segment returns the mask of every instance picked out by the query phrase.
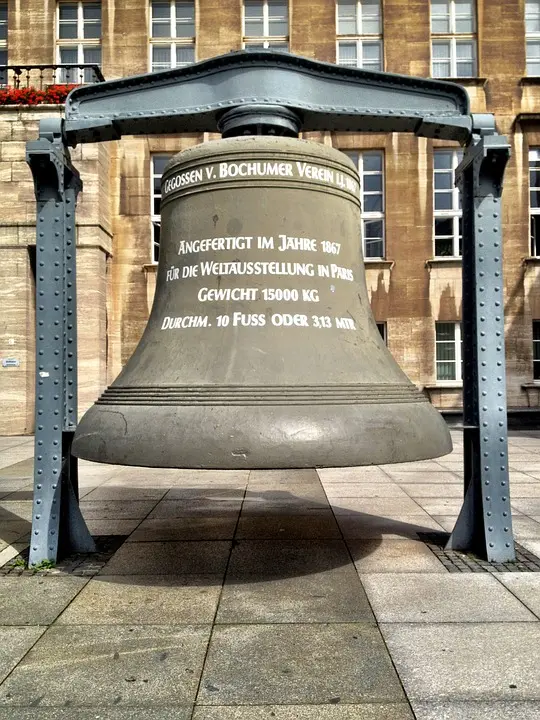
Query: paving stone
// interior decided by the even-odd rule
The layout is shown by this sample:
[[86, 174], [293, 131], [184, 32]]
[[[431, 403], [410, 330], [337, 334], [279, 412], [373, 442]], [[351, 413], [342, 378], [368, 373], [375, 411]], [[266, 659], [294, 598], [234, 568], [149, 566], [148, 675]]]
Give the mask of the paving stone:
[[137, 528], [141, 522], [140, 518], [128, 519], [90, 519], [86, 518], [86, 524], [91, 535], [96, 536], [112, 535], [127, 536]]
[[539, 707], [537, 702], [510, 702], [461, 702], [435, 703], [413, 702], [413, 709], [417, 720], [538, 720], [539, 714]]
[[281, 540], [296, 538], [312, 539], [341, 538], [341, 533], [332, 512], [329, 510], [325, 513], [306, 515], [273, 515], [269, 517], [254, 515], [240, 516], [235, 536], [238, 539], [256, 539]]
[[165, 542], [187, 540], [232, 540], [234, 535], [237, 522], [236, 514], [226, 517], [211, 515], [207, 516], [202, 515], [193, 517], [171, 518], [150, 518], [143, 520], [129, 537], [127, 542], [158, 541]]
[[232, 543], [223, 541], [202, 541], [198, 542], [153, 542], [125, 543], [115, 554], [99, 574], [106, 575], [129, 575], [200, 574], [217, 574], [224, 573]]
[[27, 577], [0, 576], [0, 625], [50, 625], [81, 590], [88, 580], [82, 578], [70, 576], [61, 578], [37, 576]]
[[198, 702], [206, 705], [319, 704], [374, 702], [395, 702], [404, 700], [401, 687], [379, 632], [373, 625], [367, 623], [347, 624], [232, 625], [215, 628], [213, 634], [198, 695]]
[[101, 520], [108, 519], [141, 519], [147, 516], [156, 504], [155, 500], [105, 501], [93, 501], [84, 499], [80, 504], [81, 510], [85, 519], [97, 519]]
[[463, 498], [428, 497], [416, 497], [415, 502], [431, 516], [442, 515], [458, 515], [463, 504]]
[[93, 489], [86, 497], [86, 502], [91, 501], [121, 501], [130, 503], [134, 501], [154, 500], [156, 502], [163, 498], [167, 492], [166, 488], [128, 488], [102, 485]]
[[534, 539], [527, 538], [523, 539], [521, 545], [538, 558], [540, 558], [540, 539]]
[[250, 575], [236, 581], [225, 581], [216, 620], [219, 623], [290, 623], [374, 621], [374, 617], [357, 574], [351, 564], [321, 573], [256, 582], [250, 581]]
[[279, 705], [272, 705], [241, 707], [219, 706], [220, 707], [196, 706], [193, 716], [193, 720], [415, 720], [408, 705], [404, 703], [378, 704], [365, 703], [360, 705]]
[[100, 707], [119, 705], [191, 705], [196, 691], [209, 637], [210, 626], [116, 626], [112, 633], [110, 626], [52, 626], [19, 664], [0, 688], [0, 705], [27, 706], [31, 705]]
[[282, 503], [296, 502], [300, 504], [312, 502], [317, 508], [320, 504], [327, 505], [326, 494], [324, 488], [318, 480], [316, 483], [306, 483], [298, 485], [283, 485], [276, 484], [270, 487], [249, 483], [245, 493], [245, 502], [254, 501], [261, 502]]
[[151, 709], [147, 707], [133, 707], [120, 709], [108, 707], [104, 709], [95, 708], [91, 710], [72, 706], [65, 708], [18, 708], [12, 707], [8, 709], [0, 707], [0, 720], [191, 720], [192, 706], [168, 708]]
[[[46, 628], [42, 627], [0, 627], [0, 684], [10, 672], [38, 639], [45, 632]], [[2, 692], [0, 688], [0, 697]]]
[[540, 619], [540, 573], [498, 573], [496, 579], [502, 583], [507, 588]]
[[320, 484], [318, 470], [306, 468], [307, 469], [288, 469], [266, 470], [252, 470], [249, 474], [249, 486], [260, 485], [267, 485], [271, 486], [278, 485]]
[[513, 510], [516, 510], [526, 515], [530, 516], [534, 516], [540, 514], [540, 498], [518, 498], [514, 499], [512, 495], [512, 491], [510, 488], [510, 494], [512, 505]]
[[386, 517], [393, 517], [407, 515], [422, 514], [422, 509], [415, 501], [408, 497], [401, 497], [399, 498], [355, 498], [341, 499], [338, 503], [331, 499], [330, 503], [336, 515], [342, 515], [360, 513]]
[[[406, 484], [411, 484], [418, 485], [422, 484], [427, 486], [434, 485], [440, 485], [439, 491], [443, 495], [443, 490], [447, 485], [458, 484], [460, 478], [458, 473], [440, 468], [437, 470], [429, 473], [416, 471], [414, 472], [403, 470], [397, 470], [388, 469], [387, 472], [389, 476], [394, 482], [398, 483], [402, 486]], [[463, 481], [461, 481], [461, 487], [463, 492]]]
[[394, 519], [361, 514], [357, 515], [341, 515], [337, 517], [340, 529], [345, 538], [373, 539], [382, 537], [395, 539], [406, 538], [418, 539], [418, 532], [426, 533], [435, 530], [441, 531], [441, 526], [425, 513], [421, 515], [403, 516], [399, 519]]
[[233, 549], [227, 575], [227, 580], [234, 580], [252, 574], [259, 581], [321, 573], [336, 567], [348, 566], [351, 562], [345, 543], [341, 540], [310, 540], [301, 539], [294, 541], [271, 542], [243, 540], [236, 543]]
[[428, 547], [421, 541], [410, 539], [389, 539], [385, 538], [381, 540], [369, 540], [347, 539], [347, 544], [359, 573], [445, 573], [446, 571], [441, 563]]
[[180, 576], [168, 575], [132, 576], [108, 576], [102, 575], [90, 581], [84, 589], [62, 614], [56, 624], [73, 624], [77, 625], [96, 624], [160, 624], [173, 625], [195, 623], [211, 623], [214, 618], [222, 585], [222, 576]]
[[239, 484], [238, 487], [224, 486], [218, 486], [211, 488], [205, 486], [185, 487], [172, 487], [168, 490], [164, 500], [194, 500], [225, 501], [229, 500], [241, 502], [245, 496], [246, 490], [245, 484]]
[[343, 483], [372, 482], [389, 482], [389, 475], [378, 466], [363, 466], [361, 467], [327, 468], [319, 468], [317, 471], [323, 485], [334, 482]]
[[242, 516], [282, 516], [287, 515], [292, 516], [314, 514], [323, 515], [328, 513], [329, 505], [326, 499], [317, 502], [291, 496], [288, 500], [284, 499], [275, 500], [251, 498], [243, 502], [242, 509]]
[[403, 483], [400, 486], [407, 495], [414, 499], [431, 497], [436, 498], [446, 498], [444, 499], [456, 498], [463, 499], [463, 482], [458, 482], [455, 477], [453, 483], [429, 483], [425, 482]]
[[540, 499], [540, 482], [530, 483], [514, 482], [510, 481], [510, 490], [512, 499], [533, 498]]
[[361, 483], [334, 483], [325, 485], [325, 489], [327, 497], [332, 499], [332, 503], [339, 504], [340, 498], [394, 498], [398, 497], [407, 498], [406, 493], [396, 483], [388, 482], [380, 482], [376, 483], [372, 482], [365, 482]]
[[[535, 616], [530, 612], [490, 574], [446, 574], [442, 576], [435, 574], [402, 574], [373, 574], [361, 576], [362, 582], [378, 622], [480, 622], [535, 621]], [[540, 583], [536, 583], [538, 603], [540, 609]], [[540, 581], [540, 573], [534, 576]]]
[[488, 702], [513, 700], [540, 701], [540, 659], [537, 651], [540, 641], [540, 623], [532, 622], [520, 623], [509, 623], [419, 624], [381, 624], [381, 629], [391, 656], [409, 699], [427, 701], [484, 701]]
[[8, 466], [1, 467], [0, 472], [0, 479], [13, 479], [22, 478], [27, 479], [33, 477], [34, 461], [33, 457], [29, 457]]
[[32, 500], [22, 501], [11, 501], [4, 499], [0, 501], [0, 528], [4, 526], [5, 521], [9, 522], [11, 520], [23, 520], [29, 522], [31, 521], [32, 513]]
[[239, 498], [228, 499], [194, 498], [185, 500], [164, 500], [158, 503], [149, 515], [149, 519], [160, 518], [181, 518], [193, 516], [213, 514], [222, 517], [237, 517], [243, 501]]

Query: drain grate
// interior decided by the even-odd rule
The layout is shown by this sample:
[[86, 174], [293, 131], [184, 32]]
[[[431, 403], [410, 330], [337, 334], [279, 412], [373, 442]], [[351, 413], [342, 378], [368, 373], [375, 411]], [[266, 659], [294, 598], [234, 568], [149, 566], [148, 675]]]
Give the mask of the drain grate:
[[97, 551], [93, 553], [74, 553], [64, 558], [52, 567], [47, 567], [45, 563], [41, 566], [27, 568], [29, 548], [24, 551], [0, 568], [0, 575], [12, 575], [27, 576], [36, 574], [53, 576], [64, 575], [89, 576], [97, 575], [104, 566], [125, 541], [128, 536], [112, 535], [105, 536], [94, 536]]
[[515, 543], [516, 560], [512, 562], [500, 563], [488, 562], [477, 557], [472, 554], [455, 550], [446, 550], [445, 546], [450, 536], [448, 533], [438, 532], [431, 533], [418, 533], [419, 538], [423, 541], [445, 567], [448, 572], [487, 572], [491, 573], [504, 572], [540, 572], [540, 559], [520, 545]]

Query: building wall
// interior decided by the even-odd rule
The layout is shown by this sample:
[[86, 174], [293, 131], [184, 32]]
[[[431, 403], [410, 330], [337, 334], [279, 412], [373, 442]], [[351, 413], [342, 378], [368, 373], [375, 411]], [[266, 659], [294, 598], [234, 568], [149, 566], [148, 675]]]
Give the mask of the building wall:
[[[76, 148], [72, 156], [85, 181], [78, 212], [78, 263], [80, 412], [86, 409], [131, 355], [145, 327], [155, 287], [155, 267], [151, 259], [150, 224], [151, 187], [150, 160], [152, 153], [175, 153], [209, 137], [195, 136], [125, 137], [119, 142]], [[433, 149], [452, 145], [401, 134], [360, 135], [328, 132], [309, 135], [311, 139], [345, 150], [377, 149], [385, 152], [386, 228], [386, 259], [366, 261], [366, 281], [375, 319], [387, 324], [388, 346], [404, 370], [442, 409], [461, 406], [460, 383], [442, 385], [436, 381], [434, 321], [457, 322], [461, 319], [461, 261], [434, 258], [432, 231], [433, 185]], [[509, 137], [513, 153], [506, 173], [503, 205], [508, 404], [515, 407], [539, 406], [539, 391], [532, 381], [532, 319], [540, 319], [540, 261], [529, 258], [528, 148], [540, 144], [540, 123], [533, 117], [521, 118], [521, 113], [535, 114], [540, 98], [540, 83], [525, 76], [524, 1], [478, 0], [478, 77], [461, 81], [470, 95], [472, 112], [495, 112], [498, 129]], [[35, 210], [31, 177], [24, 161], [25, 141], [36, 137], [38, 119], [59, 110], [43, 106], [37, 109], [0, 108], [0, 190], [6, 200], [0, 207], [0, 293], [7, 311], [0, 316], [0, 357], [19, 357], [20, 367], [0, 368], [0, 434], [30, 432], [33, 426], [33, 280], [28, 249], [34, 242]], [[107, 79], [148, 72], [149, 4], [144, 0], [103, 0], [103, 73]], [[430, 68], [429, 0], [383, 0], [385, 64], [386, 71], [429, 77]], [[54, 1], [9, 0], [9, 63], [54, 63]], [[290, 0], [290, 51], [330, 63], [336, 59], [335, 4], [329, 0]], [[242, 0], [198, 0], [196, 58], [200, 60], [242, 48]]]

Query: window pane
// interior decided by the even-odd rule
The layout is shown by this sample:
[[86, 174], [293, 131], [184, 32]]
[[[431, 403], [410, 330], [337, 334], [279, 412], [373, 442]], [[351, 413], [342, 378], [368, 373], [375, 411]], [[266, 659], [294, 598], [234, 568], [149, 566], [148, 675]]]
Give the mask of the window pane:
[[170, 69], [171, 65], [171, 53], [170, 46], [160, 46], [152, 45], [152, 70], [155, 71], [161, 70]]
[[84, 63], [94, 64], [99, 65], [101, 62], [101, 47], [83, 47], [83, 55]]
[[[364, 172], [377, 171], [382, 173], [382, 153], [378, 152], [367, 152], [363, 154], [363, 168]], [[358, 163], [357, 158], [355, 162], [356, 166]]]
[[455, 325], [452, 323], [447, 323], [437, 322], [436, 325], [436, 337], [437, 341], [441, 342], [446, 341], [450, 341], [454, 342], [455, 336]]
[[[540, 321], [536, 320], [537, 321], [533, 321], [533, 339], [536, 341], [540, 341]], [[540, 359], [540, 358], [536, 358], [536, 354], [534, 359]]]
[[184, 66], [193, 63], [195, 60], [195, 53], [194, 46], [177, 46], [176, 51], [176, 66]]
[[194, 2], [176, 2], [176, 37], [194, 37], [195, 33]]
[[362, 3], [362, 23], [361, 30], [362, 34], [380, 34], [381, 30], [380, 15], [380, 4], [378, 1], [374, 2], [373, 0], [364, 0]]
[[453, 178], [451, 172], [435, 172], [434, 177], [434, 186], [436, 190], [452, 189], [453, 185]]
[[450, 32], [450, 21], [449, 4], [448, 0], [431, 0], [431, 30], [435, 33], [445, 33]]
[[452, 192], [436, 192], [434, 198], [434, 206], [435, 210], [452, 210]]
[[352, 2], [349, 0], [338, 0], [338, 23], [337, 34], [356, 34], [357, 30], [356, 17], [356, 9], [357, 7], [356, 2]]
[[60, 48], [60, 62], [63, 64], [77, 64], [78, 60], [78, 53], [77, 48]]
[[364, 195], [363, 199], [362, 208], [363, 212], [383, 212], [383, 206], [382, 195], [378, 195]]
[[169, 2], [157, 2], [154, 0], [152, 3], [152, 19], [170, 19], [170, 14], [171, 8]]
[[380, 42], [373, 43], [369, 42], [363, 42], [362, 49], [362, 65], [370, 69], [381, 70], [381, 47]]
[[452, 151], [440, 151], [438, 150], [434, 152], [434, 167], [436, 170], [441, 169], [445, 169], [452, 170]]
[[171, 159], [172, 155], [158, 155], [153, 157], [153, 174], [161, 176], [163, 173], [166, 166], [170, 159]]
[[351, 66], [357, 66], [357, 42], [348, 43], [344, 42], [340, 42], [338, 45], [338, 64], [342, 65]]
[[453, 244], [453, 238], [443, 238], [435, 237], [435, 257], [454, 257]]
[[382, 192], [382, 176], [379, 174], [370, 174], [364, 176], [364, 192]]
[[93, 3], [83, 2], [83, 16], [84, 20], [101, 20], [101, 7], [100, 3]]
[[434, 233], [436, 237], [441, 236], [453, 236], [453, 218], [434, 218]]
[[540, 215], [531, 215], [531, 248], [530, 253], [532, 257], [540, 257]]
[[73, 20], [77, 21], [77, 4], [75, 3], [70, 4], [60, 3], [59, 8], [59, 17], [60, 21], [65, 20]]
[[59, 23], [59, 39], [77, 39], [77, 23]]

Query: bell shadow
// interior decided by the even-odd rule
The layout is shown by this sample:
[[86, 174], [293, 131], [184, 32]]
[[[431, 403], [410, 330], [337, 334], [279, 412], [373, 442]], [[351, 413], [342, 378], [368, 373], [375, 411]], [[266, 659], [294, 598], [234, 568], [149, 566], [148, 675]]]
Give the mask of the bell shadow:
[[[422, 544], [418, 533], [433, 534], [433, 528], [387, 518], [364, 512], [345, 510], [334, 504], [331, 509], [323, 492], [320, 500], [308, 497], [311, 488], [317, 496], [317, 486], [304, 485], [293, 490], [221, 488], [195, 487], [175, 489], [173, 499], [161, 501], [123, 544], [103, 568], [96, 579], [124, 584], [137, 583], [137, 576], [147, 586], [155, 576], [156, 584], [162, 584], [164, 576], [168, 576], [168, 583], [199, 586], [221, 584], [225, 576], [228, 583], [243, 584], [260, 583], [309, 576], [317, 576], [347, 567], [377, 551], [387, 534], [394, 539], [414, 540]], [[129, 503], [129, 491], [126, 487], [124, 500], [117, 491], [118, 502]]]

